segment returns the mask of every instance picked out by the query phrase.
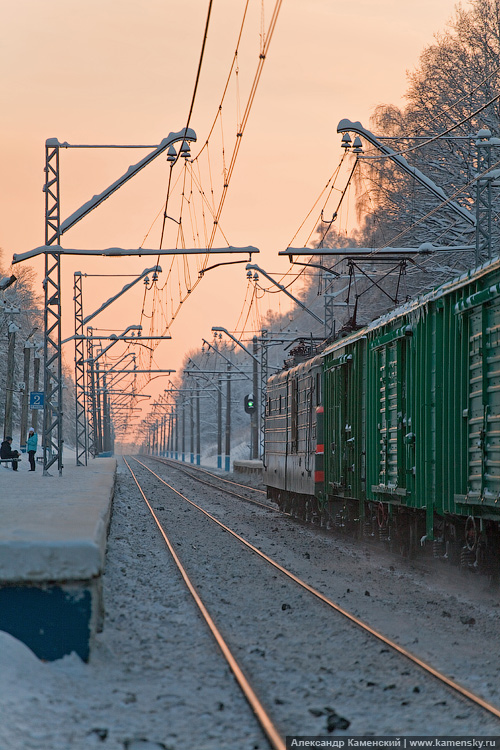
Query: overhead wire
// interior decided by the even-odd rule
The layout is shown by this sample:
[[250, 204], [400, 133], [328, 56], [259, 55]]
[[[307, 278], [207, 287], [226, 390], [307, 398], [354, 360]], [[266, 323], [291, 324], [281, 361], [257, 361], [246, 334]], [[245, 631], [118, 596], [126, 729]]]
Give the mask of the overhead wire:
[[[350, 187], [352, 178], [359, 162], [358, 159], [356, 159], [348, 178], [345, 186], [340, 198], [333, 216], [334, 216], [329, 226], [327, 221], [327, 227], [319, 242], [319, 247], [322, 247], [322, 244], [327, 235], [330, 230], [330, 226], [337, 214]], [[313, 232], [311, 232], [307, 241], [309, 240]]]
[[396, 152], [394, 151], [390, 154], [382, 154], [374, 156], [364, 156], [360, 158], [364, 161], [368, 160], [372, 161], [385, 159], [407, 154], [421, 149], [445, 136], [449, 133], [461, 126], [486, 109], [500, 99], [500, 94], [497, 94], [484, 105], [457, 123], [455, 123], [447, 129], [423, 142], [412, 147]]
[[[445, 131], [411, 148], [406, 149], [399, 152], [394, 152], [391, 156], [397, 153], [402, 155], [420, 149], [446, 135], [453, 130], [461, 126], [488, 107], [500, 98], [500, 95], [496, 95], [485, 104], [466, 117], [459, 122], [454, 122], [452, 126]], [[434, 214], [438, 210], [453, 198], [450, 198], [432, 211], [428, 213], [417, 222], [412, 222], [411, 226], [403, 231], [393, 239], [398, 239], [406, 234], [412, 228]], [[293, 241], [311, 214], [319, 200], [318, 198], [287, 247], [290, 247]], [[328, 226], [322, 236], [320, 241], [319, 246], [316, 250], [320, 249], [321, 245], [331, 227]], [[388, 158], [387, 155], [377, 156], [373, 157], [362, 157], [368, 159], [373, 159]], [[483, 83], [487, 81], [491, 78], [498, 72], [499, 68], [488, 76]], [[279, 290], [264, 289], [259, 287], [268, 293], [279, 293]], [[465, 96], [458, 100], [453, 105], [455, 106], [472, 93], [470, 92]], [[346, 191], [350, 184], [350, 180], [354, 172], [354, 166], [345, 189]], [[306, 246], [315, 230], [313, 230], [304, 244]], [[374, 249], [373, 254], [384, 249], [384, 248]], [[480, 84], [473, 90], [475, 91], [480, 88], [482, 84]], [[462, 191], [460, 190], [455, 193], [454, 197]], [[355, 166], [357, 165], [359, 159], [356, 159]], [[289, 288], [294, 282], [286, 286]], [[298, 273], [296, 279], [302, 274]], [[342, 200], [343, 198], [345, 193], [342, 193]], [[370, 194], [368, 199], [372, 200]], [[446, 113], [451, 107], [444, 112]], [[320, 199], [324, 192], [323, 190]]]
[[[242, 139], [253, 104], [264, 65], [282, 4], [282, 0], [276, 0], [268, 30], [259, 58], [257, 68], [237, 134], [235, 143], [228, 167], [225, 163], [225, 149], [224, 153], [224, 181], [221, 195], [214, 215], [212, 229], [206, 245], [209, 251], [213, 245], [217, 232], [221, 231], [220, 224], [220, 218], [227, 195]], [[186, 298], [181, 292], [177, 306], [172, 312], [171, 323], [175, 318]], [[222, 105], [220, 105], [209, 134], [211, 135], [215, 127], [216, 121], [220, 118], [222, 129], [222, 119], [220, 115]], [[201, 271], [208, 266], [209, 252], [204, 257], [201, 267]], [[200, 155], [208, 145], [209, 137], [198, 155], [193, 159], [191, 163], [198, 161]], [[192, 283], [191, 293], [201, 281], [201, 275]], [[238, 46], [241, 40], [244, 23], [243, 19], [238, 40]], [[224, 90], [223, 98], [226, 96], [230, 78], [229, 76]], [[232, 71], [237, 61], [237, 54], [233, 59]], [[248, 5], [247, 1], [244, 16], [245, 20]], [[203, 201], [205, 198], [204, 192], [200, 191]]]
[[[412, 226], [404, 229], [391, 239], [391, 243], [397, 241], [415, 227], [423, 222], [449, 203], [470, 187], [489, 171], [500, 165], [500, 160], [498, 160], [489, 167], [481, 174], [477, 175], [468, 182], [459, 188], [456, 189], [454, 193], [419, 219], [415, 221]], [[385, 247], [375, 249], [374, 253], [379, 252], [388, 247], [388, 244], [383, 246]]]
[[[240, 108], [239, 63], [238, 53], [241, 41], [249, 4], [247, 0], [239, 30], [237, 47], [225, 85], [220, 105], [204, 145], [195, 158], [191, 160], [189, 170], [191, 178], [189, 197], [186, 193], [186, 179], [188, 164], [186, 159], [183, 166], [182, 190], [178, 223], [176, 247], [185, 248], [185, 241], [183, 225], [183, 216], [187, 213], [191, 222], [191, 230], [194, 234], [195, 246], [199, 241], [199, 232], [197, 226], [197, 212], [193, 190], [196, 186], [201, 197], [201, 206], [206, 248], [210, 250], [219, 231], [227, 243], [230, 244], [221, 228], [220, 221], [243, 136], [247, 125], [282, 3], [282, 0], [276, 0], [267, 34], [264, 29], [264, 22], [261, 15], [261, 49], [257, 67], [243, 113]], [[181, 268], [176, 254], [169, 265], [167, 276], [161, 288], [165, 293], [170, 290], [170, 298], [171, 314], [165, 318], [166, 306], [159, 305], [164, 322], [164, 333], [169, 330], [187, 296], [196, 288], [201, 279], [201, 274], [194, 281], [191, 277], [188, 256], [184, 255]], [[236, 140], [228, 163], [226, 163], [226, 151], [224, 143], [224, 128], [222, 116], [222, 105], [226, 97], [232, 75], [236, 75], [237, 101], [237, 131]], [[222, 139], [223, 185], [221, 195], [216, 203], [210, 152], [210, 140], [218, 120]], [[186, 127], [188, 127], [193, 111], [207, 37], [212, 2], [210, 1], [198, 70]], [[173, 171], [171, 167], [169, 174], [166, 197], [163, 209], [163, 218], [159, 248], [163, 246], [170, 197], [175, 186], [179, 181], [173, 182]], [[200, 163], [200, 155], [206, 152], [209, 174], [211, 206], [202, 185]], [[178, 302], [174, 301], [171, 283], [175, 268], [178, 280]], [[205, 269], [208, 264], [209, 252], [204, 257], [197, 271]], [[151, 326], [156, 313], [156, 292], [155, 290], [151, 318]], [[206, 218], [207, 210], [213, 221], [211, 230], [207, 227]], [[181, 288], [179, 274], [182, 269], [186, 293]], [[247, 316], [247, 320], [254, 305], [252, 301]], [[146, 317], [145, 299], [142, 314]], [[160, 211], [147, 234], [160, 216]]]
[[[346, 156], [345, 150], [338, 165], [317, 198], [287, 246], [290, 247], [292, 243], [299, 233], [328, 189], [330, 189], [323, 203], [320, 215], [304, 244], [305, 247], [310, 240], [317, 227], [324, 210], [333, 190], [336, 189], [335, 184], [343, 163]], [[355, 171], [357, 164], [357, 159], [350, 172], [345, 185], [341, 193], [339, 201], [333, 215], [336, 216], [341, 206]], [[304, 266], [295, 274], [294, 279], [282, 288], [289, 289], [302, 277], [306, 275], [307, 266]], [[259, 285], [261, 291], [271, 294], [280, 294], [280, 289], [273, 290], [272, 286], [266, 287]], [[286, 276], [290, 275], [290, 270], [282, 275], [277, 283], [281, 283]], [[320, 241], [321, 244], [329, 230], [329, 226]], [[292, 269], [296, 264], [292, 262], [289, 269]]]
[[[244, 310], [247, 303], [247, 299], [248, 297], [249, 291], [252, 290], [252, 297], [253, 295], [253, 291], [254, 287], [252, 284], [250, 279], [249, 278], [247, 285], [245, 293], [245, 296], [241, 310], [236, 324], [236, 330], [238, 327]], [[251, 301], [250, 304], [251, 306]]]
[[[452, 126], [446, 130], [431, 138], [424, 141], [424, 142], [398, 152], [393, 152], [389, 155], [369, 155], [361, 157], [362, 160], [372, 161], [389, 158], [396, 155], [402, 155], [416, 151], [445, 136], [453, 130], [461, 126], [500, 99], [500, 94], [498, 94], [459, 122], [454, 122]], [[410, 226], [402, 231], [391, 240], [391, 243], [401, 238], [419, 224], [431, 216], [462, 192], [474, 182], [474, 178], [464, 186], [455, 192], [453, 197], [448, 199], [422, 217], [417, 222], [412, 222]], [[497, 68], [470, 92], [459, 99], [443, 111], [444, 114], [468, 97], [476, 91], [496, 74], [500, 71], [500, 68]], [[400, 136], [397, 138], [403, 140], [410, 136]], [[440, 236], [450, 229], [446, 228], [439, 236]], [[370, 192], [368, 191], [369, 200], [371, 200]], [[384, 247], [388, 247], [387, 243]]]
[[[258, 299], [256, 293], [256, 288], [254, 284], [253, 288], [252, 297], [248, 309], [247, 315], [244, 322], [241, 332], [240, 336], [242, 336], [246, 330], [247, 323], [253, 308], [255, 308], [255, 316], [256, 320], [260, 320], [260, 316], [258, 312]], [[236, 328], [238, 328], [240, 317], [239, 319]], [[254, 323], [254, 327], [260, 328], [260, 326], [255, 326]]]
[[213, 0], [209, 0], [209, 5], [206, 18], [205, 27], [202, 45], [194, 87], [191, 103], [185, 128], [187, 132], [189, 126], [193, 110], [197, 92], [205, 50], [208, 33], [213, 2]]
[[[335, 184], [335, 180], [338, 175], [346, 156], [345, 150], [337, 167], [332, 174], [323, 188], [307, 214], [286, 247], [290, 247], [297, 236], [313, 212], [319, 202], [332, 182], [330, 193], [334, 188]], [[323, 205], [323, 210], [326, 205], [327, 200]], [[311, 232], [307, 241], [309, 240], [313, 232]], [[328, 201], [329, 195], [327, 199]]]
[[[213, 0], [209, 0], [209, 2], [202, 43], [191, 101], [185, 128], [186, 134], [190, 123], [195, 102], [199, 83], [204, 56], [213, 2]], [[165, 202], [163, 222], [161, 232], [159, 247], [161, 251], [163, 242], [167, 217], [169, 197], [170, 197], [171, 186], [173, 167], [177, 160], [180, 158], [178, 153], [175, 161], [170, 166]]]
[[240, 127], [236, 137], [236, 142], [234, 147], [219, 203], [216, 214], [216, 218], [209, 242], [209, 247], [212, 246], [217, 230], [217, 225], [225, 203], [229, 186], [236, 162], [243, 135], [245, 131], [259, 83], [264, 65], [282, 4], [282, 0], [276, 0], [268, 30], [267, 37], [264, 42], [261, 52], [259, 56], [259, 61], [243, 115]]
[[208, 149], [210, 138], [215, 128], [221, 112], [229, 86], [234, 68], [237, 62], [239, 49], [245, 24], [250, 0], [246, 0], [246, 2], [240, 27], [234, 55], [219, 104], [217, 112], [203, 146], [194, 159], [197, 160], [206, 148]]

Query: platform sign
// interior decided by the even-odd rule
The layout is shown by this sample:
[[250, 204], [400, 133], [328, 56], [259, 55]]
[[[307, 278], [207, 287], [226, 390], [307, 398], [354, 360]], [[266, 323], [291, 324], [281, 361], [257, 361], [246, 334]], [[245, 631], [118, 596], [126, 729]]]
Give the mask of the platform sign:
[[38, 409], [40, 410], [44, 408], [44, 391], [40, 392], [30, 392], [29, 397], [29, 409]]

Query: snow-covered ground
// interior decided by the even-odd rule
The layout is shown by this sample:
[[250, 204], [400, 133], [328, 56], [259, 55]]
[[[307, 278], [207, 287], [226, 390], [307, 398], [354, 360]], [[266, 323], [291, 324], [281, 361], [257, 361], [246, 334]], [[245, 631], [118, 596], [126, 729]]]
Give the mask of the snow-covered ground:
[[[201, 619], [172, 562], [165, 553], [165, 546], [123, 463], [119, 460], [118, 479], [109, 539], [105, 574], [103, 578], [105, 610], [104, 630], [97, 637], [89, 663], [84, 663], [74, 654], [54, 662], [42, 663], [24, 644], [0, 631], [0, 750], [85, 750], [98, 747], [104, 750], [223, 750], [264, 750], [267, 746], [244, 700]], [[227, 745], [221, 737], [229, 737]]]
[[[105, 620], [87, 665], [73, 654], [53, 663], [41, 663], [23, 644], [0, 632], [0, 750], [14, 750], [264, 750], [268, 747], [183, 585], [146, 508], [120, 460], [104, 582]], [[467, 576], [449, 577], [446, 569], [432, 573], [385, 555], [355, 547], [350, 540], [342, 540], [278, 516], [269, 521], [269, 511], [242, 513], [239, 532], [254, 539], [269, 554], [352, 612], [491, 702], [498, 705], [498, 663], [494, 657], [498, 634], [498, 592], [488, 590], [485, 581]], [[302, 633], [326, 633], [342, 652], [335, 661], [328, 657], [321, 681], [333, 679], [337, 687], [328, 694], [314, 693], [308, 684], [299, 685], [297, 703], [321, 735], [325, 733], [325, 706], [333, 706], [351, 721], [351, 730], [371, 734], [376, 726], [387, 728], [393, 705], [394, 727], [407, 734], [429, 734], [444, 728], [450, 734], [498, 734], [499, 720], [483, 715], [450, 694], [439, 697], [441, 689], [396, 660], [395, 673], [373, 667], [375, 658], [364, 652], [354, 662], [347, 649], [354, 636], [345, 641], [338, 624], [306, 623], [305, 616], [286, 643], [291, 661], [282, 668], [295, 669], [294, 654], [302, 652]], [[284, 610], [280, 593], [272, 614], [258, 614], [268, 632], [280, 617], [282, 627], [298, 610], [303, 594], [287, 592]], [[210, 565], [202, 579], [204, 593], [219, 591], [220, 580]], [[243, 586], [249, 568], [244, 555], [232, 554], [242, 567], [233, 577]], [[256, 642], [245, 657], [250, 665], [259, 660], [260, 644]], [[185, 537], [184, 555], [202, 544]], [[232, 517], [234, 511], [221, 500], [217, 513]], [[274, 677], [286, 693], [286, 678], [275, 670]], [[188, 478], [182, 479], [187, 494], [193, 493]], [[359, 683], [363, 699], [353, 688]], [[326, 660], [326, 648], [317, 655]], [[274, 649], [267, 648], [266, 660]]]

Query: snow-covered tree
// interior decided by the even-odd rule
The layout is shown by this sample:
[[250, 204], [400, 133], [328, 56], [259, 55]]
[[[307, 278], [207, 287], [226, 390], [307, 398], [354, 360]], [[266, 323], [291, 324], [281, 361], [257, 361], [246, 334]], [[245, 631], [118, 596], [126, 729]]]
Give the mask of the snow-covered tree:
[[[405, 96], [407, 104], [402, 110], [390, 104], [376, 107], [370, 126], [375, 134], [396, 139], [390, 144], [395, 151], [402, 151], [409, 163], [422, 171], [465, 208], [474, 211], [477, 152], [475, 134], [482, 128], [488, 128], [496, 138], [500, 136], [500, 107], [497, 99], [500, 81], [500, 0], [473, 0], [468, 9], [458, 5], [455, 15], [444, 32], [437, 34], [434, 42], [423, 51], [417, 68], [408, 74], [408, 89]], [[358, 208], [363, 244], [369, 247], [400, 246], [418, 246], [425, 241], [440, 245], [474, 244], [474, 229], [446, 208], [437, 209], [438, 201], [388, 159], [363, 160], [358, 173]], [[454, 255], [448, 254], [428, 263], [433, 284], [474, 263], [474, 252]], [[500, 207], [499, 194], [494, 197], [494, 243], [498, 245], [500, 231], [497, 213]], [[427, 285], [422, 274], [415, 273], [415, 290]], [[500, 161], [500, 147], [492, 150], [492, 162]], [[368, 149], [367, 156], [380, 156], [374, 149]]]
[[[35, 290], [38, 283], [34, 269], [30, 266], [18, 265], [14, 268], [8, 268], [4, 263], [4, 253], [0, 248], [0, 278], [16, 277], [16, 281], [0, 293], [0, 426], [4, 428], [5, 406], [5, 399], [7, 384], [7, 356], [9, 340], [9, 327], [13, 322], [17, 329], [15, 333], [14, 367], [12, 409], [13, 431], [14, 435], [22, 439], [20, 433], [21, 405], [23, 394], [19, 387], [24, 380], [24, 350], [26, 342], [35, 347], [30, 350], [30, 375], [29, 382], [25, 384], [28, 391], [33, 389], [34, 359], [36, 350], [38, 358], [43, 355], [43, 305], [41, 294]], [[71, 371], [64, 365], [63, 370], [63, 432], [67, 444], [74, 444], [76, 429], [75, 425], [74, 386]], [[40, 364], [39, 388], [43, 391], [43, 360]], [[42, 411], [39, 415], [38, 432], [42, 433]]]

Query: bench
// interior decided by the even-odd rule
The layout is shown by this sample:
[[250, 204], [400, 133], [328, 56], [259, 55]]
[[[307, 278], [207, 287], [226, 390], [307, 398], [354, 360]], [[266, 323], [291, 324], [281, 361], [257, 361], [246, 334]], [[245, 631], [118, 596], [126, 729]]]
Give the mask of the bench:
[[0, 459], [0, 464], [1, 466], [2, 464], [5, 469], [11, 468], [12, 461], [16, 460], [15, 461], [19, 462], [21, 461], [21, 457], [17, 458]]

